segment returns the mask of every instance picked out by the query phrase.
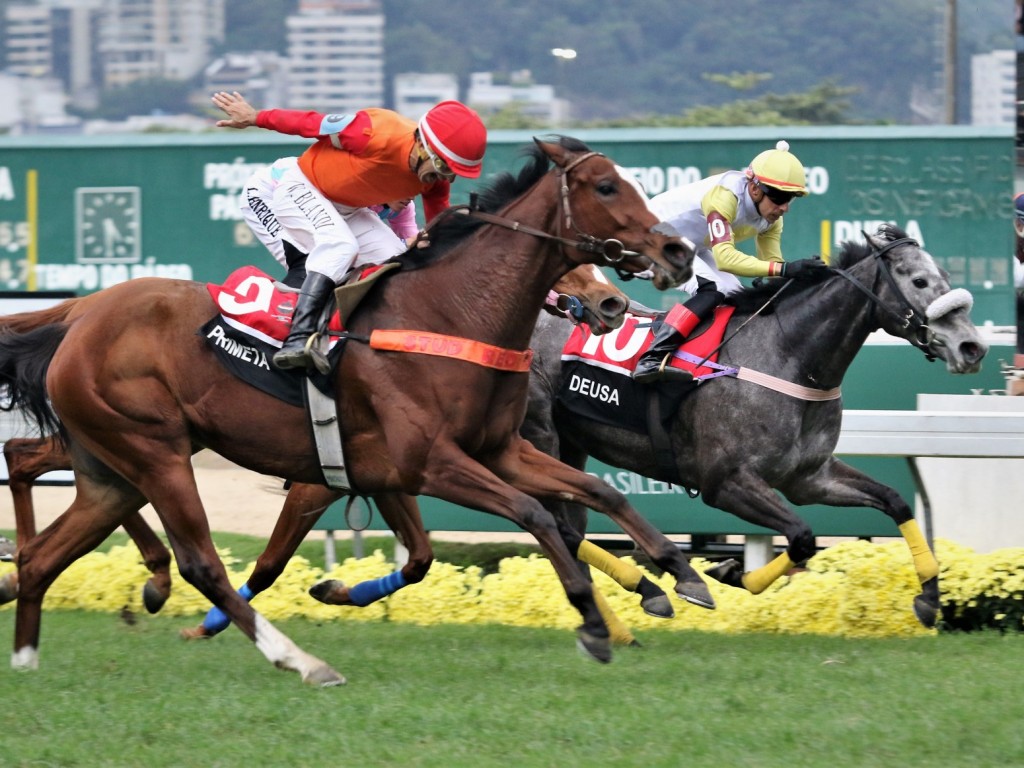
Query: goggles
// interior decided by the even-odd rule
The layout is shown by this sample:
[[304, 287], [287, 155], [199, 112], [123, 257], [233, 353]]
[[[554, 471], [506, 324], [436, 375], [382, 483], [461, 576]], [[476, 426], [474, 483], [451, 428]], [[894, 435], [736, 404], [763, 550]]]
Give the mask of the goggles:
[[770, 201], [777, 205], [784, 205], [792, 201], [796, 195], [795, 193], [782, 190], [765, 184], [756, 180], [756, 184]]
[[423, 151], [421, 153], [422, 158], [430, 160], [434, 169], [441, 177], [450, 182], [454, 180], [456, 175], [442, 158], [435, 154], [425, 140], [421, 138], [420, 145]]

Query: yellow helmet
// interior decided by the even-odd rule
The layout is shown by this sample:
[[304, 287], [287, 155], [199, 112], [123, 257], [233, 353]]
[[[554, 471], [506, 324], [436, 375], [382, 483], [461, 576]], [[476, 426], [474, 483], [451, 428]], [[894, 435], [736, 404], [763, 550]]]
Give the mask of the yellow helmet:
[[766, 186], [774, 188], [798, 197], [808, 194], [805, 172], [802, 164], [789, 150], [789, 144], [785, 141], [779, 141], [775, 149], [767, 150], [757, 155], [746, 170], [746, 174], [749, 179], [757, 181]]

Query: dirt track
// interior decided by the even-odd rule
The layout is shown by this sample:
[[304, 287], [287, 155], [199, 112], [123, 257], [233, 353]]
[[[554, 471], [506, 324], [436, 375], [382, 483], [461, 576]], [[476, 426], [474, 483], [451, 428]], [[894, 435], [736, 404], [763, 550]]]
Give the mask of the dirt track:
[[[284, 502], [285, 495], [282, 480], [244, 469], [208, 451], [201, 451], [193, 460], [197, 482], [210, 523], [211, 530], [269, 537]], [[66, 486], [39, 486], [34, 491], [37, 527], [41, 530], [69, 506], [74, 497], [74, 488]], [[528, 534], [483, 534], [447, 532], [435, 534], [434, 538], [463, 541], [504, 540], [530, 540]], [[14, 530], [13, 502], [6, 487], [0, 487], [0, 530]], [[157, 530], [162, 530], [153, 508], [147, 505], [142, 512], [147, 521]], [[323, 539], [323, 532], [313, 531], [308, 538]], [[335, 536], [340, 539], [346, 535], [342, 533]]]

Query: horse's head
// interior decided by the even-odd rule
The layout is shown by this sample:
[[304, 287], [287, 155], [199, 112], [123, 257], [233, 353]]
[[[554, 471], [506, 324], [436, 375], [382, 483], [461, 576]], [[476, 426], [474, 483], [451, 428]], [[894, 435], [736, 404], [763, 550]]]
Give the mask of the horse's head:
[[951, 289], [947, 274], [936, 265], [930, 254], [898, 228], [884, 224], [875, 235], [864, 234], [872, 251], [870, 258], [876, 263], [878, 271], [873, 290], [879, 299], [879, 310], [876, 314], [881, 328], [892, 335], [905, 338], [930, 356], [943, 359], [951, 373], [973, 373], [979, 371], [987, 348], [969, 315], [974, 299], [964, 288]]
[[578, 266], [562, 277], [555, 285], [550, 295], [550, 301], [544, 306], [551, 314], [568, 317], [573, 323], [586, 323], [595, 335], [603, 334], [622, 326], [629, 303], [629, 297], [611, 283], [596, 265], [587, 264]]
[[604, 155], [591, 151], [575, 139], [563, 138], [557, 142], [535, 139], [538, 146], [557, 167], [561, 185], [559, 235], [568, 238], [576, 237], [581, 243], [567, 256], [578, 263], [589, 262], [612, 266], [621, 273], [634, 274], [651, 269], [654, 287], [662, 291], [690, 278], [695, 249], [692, 243], [658, 228], [659, 220], [648, 208], [645, 197], [632, 180]]

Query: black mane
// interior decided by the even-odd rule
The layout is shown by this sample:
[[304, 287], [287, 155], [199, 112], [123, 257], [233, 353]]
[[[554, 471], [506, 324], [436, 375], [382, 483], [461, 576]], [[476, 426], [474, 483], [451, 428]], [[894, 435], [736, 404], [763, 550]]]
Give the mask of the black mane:
[[[548, 157], [538, 145], [532, 144], [521, 150], [520, 155], [527, 160], [516, 176], [509, 172], [500, 173], [486, 185], [475, 192], [474, 201], [477, 209], [491, 213], [496, 213], [524, 194], [538, 182], [552, 167]], [[469, 216], [454, 213], [443, 217], [429, 232], [430, 245], [424, 248], [414, 248], [395, 258], [405, 269], [415, 269], [436, 260], [451, 250], [483, 225], [481, 221]], [[570, 151], [579, 152], [590, 151], [587, 145], [572, 137], [558, 136], [545, 139]]]
[[[745, 289], [727, 297], [726, 303], [735, 305], [739, 315], [752, 313], [762, 306], [784, 284], [782, 279], [765, 280], [762, 285]], [[847, 269], [862, 261], [874, 252], [874, 248], [866, 241], [846, 241], [841, 244], [839, 251], [830, 258], [830, 266], [839, 269]], [[820, 284], [796, 283], [779, 296], [773, 304], [783, 304], [806, 296], [808, 292], [817, 290]], [[890, 242], [909, 237], [902, 229], [891, 223], [880, 226], [874, 236]]]

